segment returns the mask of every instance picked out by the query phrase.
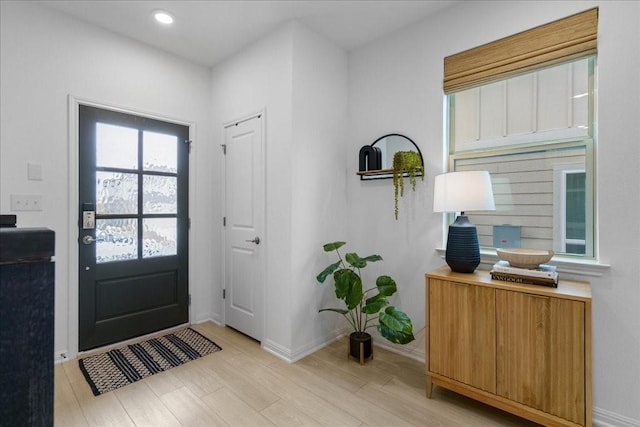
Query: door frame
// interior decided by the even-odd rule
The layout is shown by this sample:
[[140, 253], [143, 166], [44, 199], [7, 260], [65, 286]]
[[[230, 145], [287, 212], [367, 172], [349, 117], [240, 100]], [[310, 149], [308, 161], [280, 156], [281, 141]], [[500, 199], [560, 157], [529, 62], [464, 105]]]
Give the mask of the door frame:
[[[79, 292], [78, 263], [79, 249], [78, 245], [79, 233], [77, 213], [78, 209], [79, 181], [79, 106], [84, 105], [173, 123], [189, 127], [189, 139], [193, 141], [195, 133], [195, 124], [189, 121], [105, 103], [69, 94], [68, 99], [68, 198], [67, 202], [68, 236], [66, 241], [68, 258], [66, 263], [67, 287], [67, 337], [66, 350], [56, 352], [54, 361], [59, 362], [76, 357], [79, 353]], [[195, 195], [193, 194], [195, 174], [195, 162], [190, 162], [189, 173], [189, 209], [192, 227], [188, 229], [189, 241], [188, 269], [190, 273], [194, 265], [195, 243], [191, 229], [196, 227], [193, 220]], [[189, 306], [188, 325], [192, 318], [191, 306]], [[195, 144], [191, 144], [191, 150], [195, 154]], [[59, 268], [66, 264], [58, 263]], [[189, 284], [189, 294], [192, 288]]]
[[[268, 289], [267, 262], [266, 262], [269, 251], [269, 234], [267, 226], [268, 220], [266, 208], [267, 204], [267, 161], [266, 108], [243, 116], [237, 119], [224, 122], [221, 131], [221, 139], [223, 143], [220, 148], [224, 151], [225, 136], [227, 128], [252, 119], [261, 117], [262, 147], [262, 168], [263, 198], [262, 202], [263, 210], [263, 224], [261, 224], [263, 231], [263, 235], [261, 243], [263, 254], [262, 261], [260, 269], [262, 276], [265, 280], [265, 286], [262, 293], [261, 309], [262, 315], [259, 334], [261, 347], [264, 347], [265, 337], [265, 327], [267, 316], [267, 309], [266, 298]], [[221, 225], [222, 279], [220, 293], [221, 308], [223, 325], [226, 325], [226, 302], [223, 298], [223, 290], [225, 289], [227, 276], [226, 265], [226, 257], [227, 229], [221, 220]], [[221, 178], [222, 186], [221, 197], [222, 201], [221, 206], [221, 218], [225, 218], [227, 209], [226, 203], [227, 189], [227, 164], [225, 155], [223, 153], [222, 157]]]

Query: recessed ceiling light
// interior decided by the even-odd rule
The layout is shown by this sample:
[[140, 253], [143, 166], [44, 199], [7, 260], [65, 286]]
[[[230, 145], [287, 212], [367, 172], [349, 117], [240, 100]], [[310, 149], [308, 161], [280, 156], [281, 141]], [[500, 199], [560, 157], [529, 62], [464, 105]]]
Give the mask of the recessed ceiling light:
[[175, 21], [174, 20], [173, 16], [169, 13], [163, 10], [156, 10], [152, 13], [156, 21], [163, 24], [167, 25], [171, 24]]

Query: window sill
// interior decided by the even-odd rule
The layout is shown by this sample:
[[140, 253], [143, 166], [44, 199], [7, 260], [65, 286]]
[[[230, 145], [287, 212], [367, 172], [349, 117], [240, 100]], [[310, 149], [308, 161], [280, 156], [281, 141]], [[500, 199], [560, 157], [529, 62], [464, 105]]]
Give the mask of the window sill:
[[[589, 277], [602, 277], [604, 273], [612, 267], [608, 264], [604, 264], [594, 260], [587, 260], [564, 256], [554, 256], [549, 264], [557, 266], [558, 272], [573, 275]], [[486, 265], [488, 269], [499, 260], [495, 250], [491, 249], [481, 249], [481, 264]], [[436, 248], [436, 252], [444, 259], [445, 255], [445, 248]]]

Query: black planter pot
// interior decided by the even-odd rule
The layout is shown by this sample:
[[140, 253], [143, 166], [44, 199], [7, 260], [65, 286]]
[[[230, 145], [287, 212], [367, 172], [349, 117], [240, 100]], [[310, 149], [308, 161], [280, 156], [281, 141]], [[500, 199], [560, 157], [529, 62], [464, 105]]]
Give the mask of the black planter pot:
[[355, 358], [359, 360], [360, 364], [363, 365], [365, 360], [369, 358], [373, 358], [373, 353], [372, 338], [370, 334], [365, 332], [354, 332], [350, 334], [349, 347], [349, 351], [348, 355]]

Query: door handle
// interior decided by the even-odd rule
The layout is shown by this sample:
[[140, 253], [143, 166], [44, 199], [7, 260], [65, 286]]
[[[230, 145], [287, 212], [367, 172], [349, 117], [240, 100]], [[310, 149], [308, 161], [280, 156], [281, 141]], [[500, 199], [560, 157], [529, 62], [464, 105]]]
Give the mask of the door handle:
[[98, 242], [104, 241], [104, 239], [96, 239], [89, 235], [85, 235], [82, 239], [82, 241], [85, 245], [89, 245], [93, 243]]
[[257, 245], [261, 244], [260, 243], [260, 238], [258, 237], [253, 238], [255, 239], [249, 240], [244, 240], [247, 242], [255, 243]]

